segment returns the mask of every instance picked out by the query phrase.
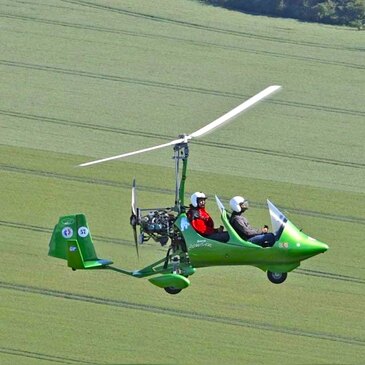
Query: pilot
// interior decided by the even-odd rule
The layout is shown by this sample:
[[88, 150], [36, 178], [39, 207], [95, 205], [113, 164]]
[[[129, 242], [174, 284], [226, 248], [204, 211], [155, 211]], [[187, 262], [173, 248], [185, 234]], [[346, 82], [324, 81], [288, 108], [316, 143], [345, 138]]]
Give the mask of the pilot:
[[249, 242], [259, 245], [263, 247], [270, 247], [274, 245], [275, 241], [275, 235], [268, 232], [268, 226], [265, 225], [262, 229], [258, 229], [251, 227], [247, 219], [242, 214], [247, 210], [249, 205], [248, 201], [244, 198], [240, 196], [234, 196], [230, 201], [230, 206], [233, 212], [230, 218], [230, 223], [239, 235], [240, 237]]
[[214, 228], [214, 223], [212, 219], [208, 213], [205, 208], [207, 198], [205, 194], [201, 192], [195, 192], [191, 197], [191, 203], [188, 211], [187, 216], [193, 227], [199, 234], [205, 237], [213, 240], [217, 240], [223, 242], [227, 242], [229, 239], [229, 235], [227, 231], [223, 231], [223, 225], [218, 228]]

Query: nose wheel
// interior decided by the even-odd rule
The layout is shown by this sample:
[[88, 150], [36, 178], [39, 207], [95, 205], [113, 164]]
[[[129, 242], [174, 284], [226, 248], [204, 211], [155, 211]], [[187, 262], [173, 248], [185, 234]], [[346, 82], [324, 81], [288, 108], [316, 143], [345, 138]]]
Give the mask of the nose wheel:
[[270, 281], [275, 284], [279, 284], [283, 283], [286, 279], [287, 277], [287, 273], [279, 273], [268, 271], [267, 272], [267, 276]]

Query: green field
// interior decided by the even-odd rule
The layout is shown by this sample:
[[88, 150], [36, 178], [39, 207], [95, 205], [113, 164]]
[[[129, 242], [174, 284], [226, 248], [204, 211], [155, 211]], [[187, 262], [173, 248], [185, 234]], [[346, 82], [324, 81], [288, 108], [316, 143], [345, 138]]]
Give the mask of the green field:
[[[365, 267], [364, 263], [365, 191], [365, 82], [364, 33], [353, 29], [241, 14], [189, 0], [87, 0], [0, 0], [0, 245], [2, 254], [0, 288], [0, 364], [171, 364], [360, 365], [365, 363]], [[273, 285], [260, 270], [248, 266], [199, 269], [191, 279], [191, 286], [175, 297], [141, 279], [135, 279], [110, 271], [70, 271], [65, 261], [47, 257], [49, 237], [60, 215], [81, 212], [87, 215], [99, 256], [112, 259], [117, 267], [136, 269], [164, 257], [166, 250], [153, 242], [142, 245], [138, 262], [129, 223], [131, 182], [136, 176], [139, 205], [147, 207], [172, 206], [174, 197], [174, 172], [171, 148], [87, 168], [76, 168], [79, 163], [168, 142], [182, 133], [192, 133], [271, 84], [283, 85], [282, 91], [215, 132], [191, 143], [187, 186], [187, 196], [199, 189], [209, 194], [208, 207], [218, 225], [220, 217], [213, 198], [216, 193], [226, 205], [232, 195], [244, 195], [252, 203], [247, 215], [254, 227], [269, 222], [266, 198], [282, 209], [296, 226], [331, 246], [329, 251], [303, 263], [282, 285]]]

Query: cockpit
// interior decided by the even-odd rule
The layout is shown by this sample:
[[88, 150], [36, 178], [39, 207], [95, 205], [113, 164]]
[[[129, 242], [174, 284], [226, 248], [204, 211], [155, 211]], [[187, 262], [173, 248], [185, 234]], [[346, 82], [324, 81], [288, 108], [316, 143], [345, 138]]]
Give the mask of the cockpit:
[[[271, 233], [272, 231], [275, 236], [277, 240], [281, 235], [283, 231], [288, 220], [282, 212], [280, 212], [278, 208], [272, 203], [268, 200], [267, 200], [271, 221], [272, 228]], [[217, 196], [215, 196], [217, 205], [221, 213], [223, 219], [227, 214], [226, 209], [220, 200]]]

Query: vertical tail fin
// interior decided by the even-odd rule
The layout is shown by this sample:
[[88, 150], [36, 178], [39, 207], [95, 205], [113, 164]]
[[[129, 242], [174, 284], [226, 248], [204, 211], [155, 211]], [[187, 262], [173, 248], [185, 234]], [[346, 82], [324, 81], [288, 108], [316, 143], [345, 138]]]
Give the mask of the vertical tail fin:
[[47, 255], [63, 259], [68, 260], [68, 266], [74, 269], [82, 269], [102, 267], [113, 263], [108, 260], [102, 260], [97, 257], [89, 229], [86, 218], [84, 214], [61, 216], [58, 223], [55, 227], [49, 244], [49, 251]]

